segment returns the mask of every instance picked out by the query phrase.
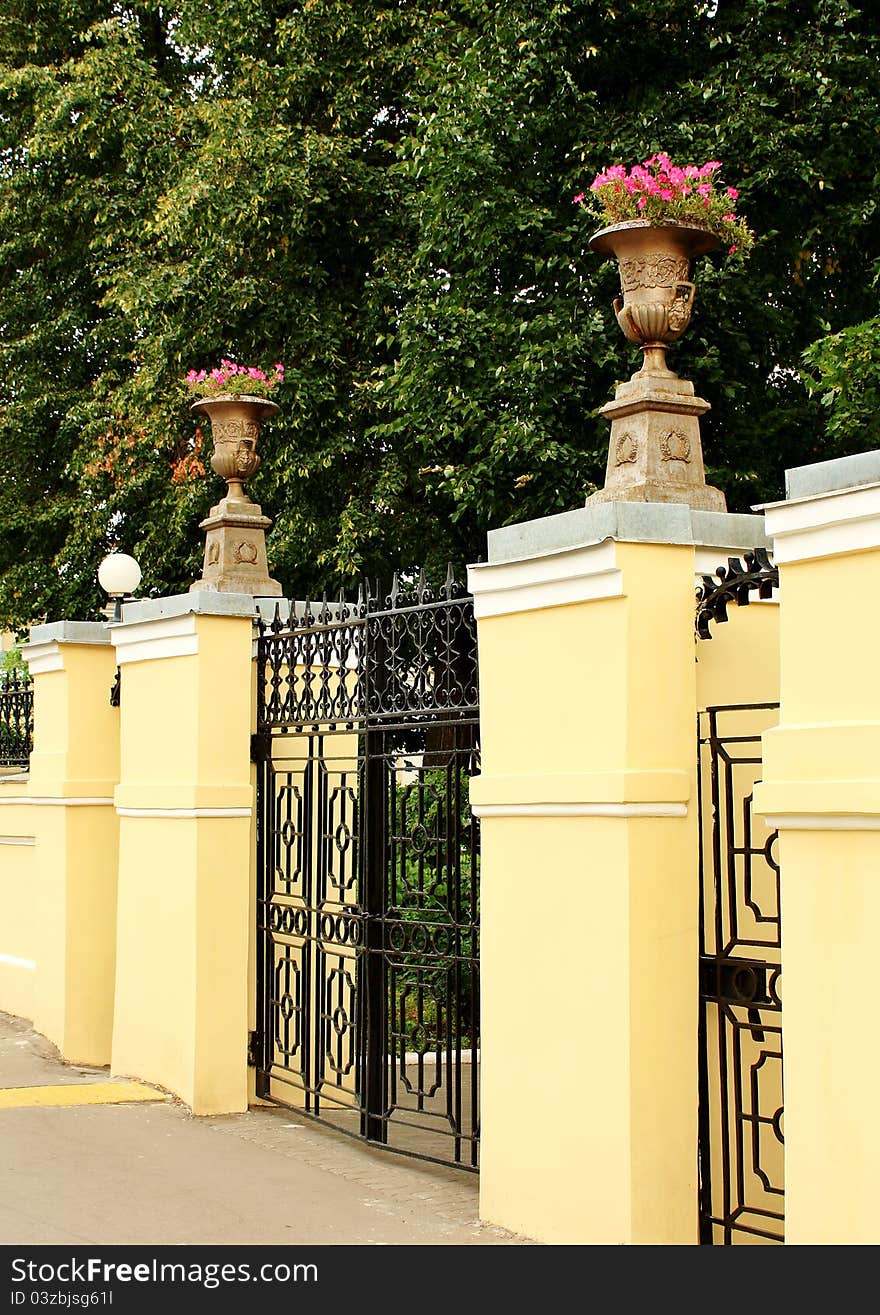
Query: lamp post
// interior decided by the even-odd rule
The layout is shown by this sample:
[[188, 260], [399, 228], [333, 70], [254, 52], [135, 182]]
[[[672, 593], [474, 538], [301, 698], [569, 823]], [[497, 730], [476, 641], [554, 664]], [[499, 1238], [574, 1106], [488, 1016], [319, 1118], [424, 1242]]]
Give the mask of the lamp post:
[[131, 597], [141, 580], [141, 569], [135, 558], [127, 554], [115, 552], [108, 555], [100, 563], [97, 574], [98, 581], [101, 587], [109, 597], [109, 601], [104, 610], [109, 623], [119, 623], [122, 618], [122, 603]]

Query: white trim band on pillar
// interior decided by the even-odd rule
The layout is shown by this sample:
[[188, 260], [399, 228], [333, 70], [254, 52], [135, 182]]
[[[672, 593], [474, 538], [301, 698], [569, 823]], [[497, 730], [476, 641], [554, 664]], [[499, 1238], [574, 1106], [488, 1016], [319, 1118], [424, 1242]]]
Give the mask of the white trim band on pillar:
[[0, 845], [19, 846], [34, 846], [36, 842], [34, 836], [0, 836]]
[[249, 807], [240, 807], [162, 808], [116, 807], [116, 814], [121, 817], [137, 817], [182, 819], [205, 818], [250, 818], [253, 810]]
[[29, 805], [69, 807], [78, 806], [101, 806], [112, 805], [114, 801], [112, 797], [46, 797], [16, 796], [14, 797], [0, 797], [0, 805]]
[[476, 619], [586, 601], [623, 596], [623, 576], [617, 564], [615, 540], [607, 539], [586, 546], [540, 554], [533, 557], [494, 564], [486, 563], [468, 567], [468, 586], [473, 598]]
[[56, 641], [41, 643], [34, 643], [23, 646], [22, 653], [31, 675], [38, 675], [54, 671], [64, 671], [64, 664], [60, 646]]
[[762, 506], [768, 534], [774, 538], [774, 562], [781, 564], [880, 547], [880, 482], [858, 487], [838, 490]]
[[74, 645], [105, 645], [109, 643], [108, 627], [102, 622], [60, 621], [30, 626], [28, 641], [21, 648], [22, 656], [32, 676], [65, 669], [62, 647]]
[[856, 815], [806, 814], [764, 814], [765, 825], [771, 830], [867, 831], [880, 830], [880, 815], [874, 814]]
[[589, 816], [594, 817], [637, 818], [686, 817], [688, 812], [687, 804], [682, 802], [649, 802], [627, 803], [598, 802], [594, 803], [530, 803], [508, 804], [479, 804], [471, 806], [473, 813], [480, 818], [493, 817], [562, 817], [567, 816], [578, 817]]
[[0, 952], [0, 965], [22, 968], [32, 972], [36, 970], [36, 961]]
[[122, 622], [112, 627], [111, 636], [119, 666], [139, 661], [195, 655], [199, 652], [199, 639], [196, 628], [196, 615], [191, 613], [142, 621]]

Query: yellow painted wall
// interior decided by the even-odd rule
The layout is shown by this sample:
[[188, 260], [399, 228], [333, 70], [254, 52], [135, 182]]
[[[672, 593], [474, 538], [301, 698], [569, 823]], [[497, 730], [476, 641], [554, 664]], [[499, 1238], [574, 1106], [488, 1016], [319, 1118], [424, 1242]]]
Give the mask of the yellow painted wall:
[[61, 646], [64, 670], [39, 673], [34, 679], [34, 747], [30, 763], [30, 791], [46, 796], [58, 795], [111, 796], [119, 773], [118, 710], [110, 707], [109, 696], [115, 673], [115, 658], [110, 645], [65, 643]]
[[631, 1111], [628, 1052], [629, 986], [618, 965], [608, 964], [615, 948], [628, 940], [629, 910], [627, 883], [618, 877], [627, 864], [626, 828], [611, 819], [486, 818], [482, 823], [481, 894], [481, 1217], [548, 1243], [617, 1242], [628, 1235], [632, 1210], [630, 1178], [621, 1168], [629, 1160]]
[[[68, 1061], [101, 1065], [109, 1062], [113, 1012], [118, 827], [111, 801], [118, 773], [118, 713], [108, 702], [116, 664], [109, 644], [60, 642], [61, 670], [37, 672], [34, 677], [34, 745], [27, 784], [33, 833], [34, 915], [39, 932], [33, 995], [33, 1025], [53, 1041]], [[65, 803], [82, 799], [106, 801], [101, 803]]]
[[[756, 809], [780, 820], [779, 848], [782, 892], [784, 991], [786, 1243], [798, 1245], [869, 1244], [880, 1240], [876, 1208], [876, 1184], [880, 1175], [880, 1143], [876, 1135], [876, 1114], [880, 1097], [880, 1048], [873, 1041], [876, 1025], [874, 994], [875, 931], [880, 913], [880, 693], [878, 689], [874, 613], [865, 605], [880, 578], [880, 550], [869, 549], [786, 563], [780, 567], [781, 724], [764, 736], [764, 782], [756, 790]], [[809, 517], [808, 503], [798, 510], [802, 521]], [[847, 494], [841, 492], [838, 505], [845, 513]]]
[[880, 1231], [875, 1203], [880, 1171], [880, 1142], [876, 1134], [877, 1111], [880, 1107], [880, 1047], [876, 1039], [876, 931], [880, 921], [880, 834], [876, 831], [844, 832], [785, 831], [780, 837], [784, 913], [785, 1033], [786, 1241], [792, 1244], [878, 1244]]
[[247, 617], [197, 616], [198, 654], [136, 661], [122, 666], [121, 779], [115, 796], [120, 809], [159, 810], [161, 816], [121, 816], [116, 998], [112, 1061], [114, 1071], [143, 1078], [174, 1091], [199, 1115], [244, 1110], [247, 1106], [248, 957], [252, 871], [250, 816], [177, 816], [173, 813], [208, 808], [250, 809], [253, 802], [249, 747], [251, 723], [251, 620]]
[[176, 1093], [200, 1115], [246, 1108], [246, 1081], [248, 889], [246, 878], [249, 864], [247, 819], [205, 819], [122, 817], [120, 846], [119, 961], [112, 1065], [115, 1073], [144, 1078]]
[[781, 630], [781, 655], [783, 667], [783, 719], [786, 723], [819, 722], [880, 722], [880, 692], [873, 635], [875, 626], [873, 610], [868, 603], [876, 594], [880, 555], [877, 551], [852, 553], [810, 561], [787, 563], [780, 569], [784, 587], [784, 618]]
[[548, 1243], [696, 1242], [697, 1024], [697, 844], [692, 782], [695, 754], [696, 693], [693, 642], [693, 547], [618, 543], [625, 595], [480, 620], [482, 775], [472, 783], [472, 800], [478, 806], [663, 802], [689, 805], [687, 817], [483, 816], [481, 898], [481, 1043], [482, 1051], [481, 1216]]
[[26, 805], [5, 802], [22, 796], [26, 787], [22, 779], [8, 781], [0, 780], [0, 1011], [33, 1020], [36, 952], [38, 944], [36, 914], [35, 850], [33, 844], [9, 843], [20, 839], [33, 840], [33, 810]]
[[699, 639], [695, 641], [698, 708], [703, 709], [710, 706], [779, 701], [780, 691], [779, 608], [777, 602], [753, 602], [742, 608], [734, 604], [729, 607], [727, 623], [711, 623], [711, 640]]

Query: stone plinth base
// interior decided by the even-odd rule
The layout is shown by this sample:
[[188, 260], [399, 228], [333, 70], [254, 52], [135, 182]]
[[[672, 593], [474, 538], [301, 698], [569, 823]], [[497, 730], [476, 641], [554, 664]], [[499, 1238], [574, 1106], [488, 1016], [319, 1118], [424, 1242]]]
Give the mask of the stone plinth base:
[[283, 591], [280, 584], [269, 577], [264, 532], [271, 524], [270, 518], [262, 515], [260, 506], [249, 499], [226, 497], [211, 509], [210, 514], [199, 526], [207, 532], [202, 577], [191, 586], [191, 590], [211, 590], [263, 597], [280, 597]]
[[637, 502], [656, 503], [671, 502], [685, 504], [694, 510], [726, 513], [726, 500], [721, 490], [707, 484], [696, 485], [665, 480], [646, 480], [639, 483], [607, 487], [589, 496], [584, 503], [588, 506], [605, 502]]
[[693, 385], [667, 369], [640, 370], [628, 381], [617, 388], [614, 400], [600, 410], [612, 420], [605, 487], [585, 500], [589, 504], [614, 501], [683, 503], [697, 510], [726, 512], [726, 502], [722, 491], [706, 484], [698, 417], [710, 409], [709, 403], [695, 395]]

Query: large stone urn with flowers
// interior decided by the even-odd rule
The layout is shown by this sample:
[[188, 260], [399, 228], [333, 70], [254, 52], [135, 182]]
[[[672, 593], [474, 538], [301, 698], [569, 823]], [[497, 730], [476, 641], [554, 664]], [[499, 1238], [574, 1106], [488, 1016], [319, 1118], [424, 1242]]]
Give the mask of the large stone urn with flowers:
[[726, 511], [724, 493], [706, 483], [699, 419], [711, 406], [695, 394], [693, 385], [673, 372], [665, 361], [668, 347], [683, 335], [690, 323], [696, 290], [692, 275], [695, 258], [720, 248], [725, 239], [736, 235], [745, 246], [752, 236], [731, 211], [736, 195], [733, 188], [717, 194], [711, 179], [720, 162], [679, 169], [662, 153], [628, 172], [620, 165], [598, 176], [591, 188], [605, 218], [616, 219], [593, 234], [588, 243], [593, 252], [617, 259], [621, 292], [613, 303], [618, 324], [627, 339], [642, 351], [642, 367], [616, 389], [615, 399], [600, 409], [612, 422], [604, 487], [587, 499], [587, 503], [613, 501], [681, 502], [699, 510]]
[[[212, 468], [227, 483], [227, 492], [199, 526], [207, 532], [202, 577], [191, 586], [192, 590], [208, 589], [270, 597], [281, 596], [281, 585], [269, 577], [264, 533], [272, 522], [246, 492], [245, 485], [261, 465], [257, 449], [262, 421], [280, 409], [269, 397], [243, 392], [218, 392], [192, 402], [190, 409], [198, 417], [206, 416], [210, 421], [213, 441]], [[232, 368], [236, 373], [226, 375], [226, 380], [236, 380], [241, 368], [224, 361], [220, 370]], [[265, 387], [267, 376], [252, 369], [251, 373], [261, 375], [251, 383]], [[203, 372], [201, 379], [192, 372], [197, 383], [210, 376]], [[222, 388], [224, 379], [214, 381]]]

